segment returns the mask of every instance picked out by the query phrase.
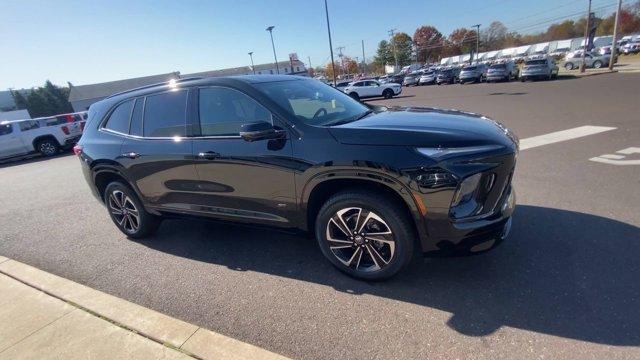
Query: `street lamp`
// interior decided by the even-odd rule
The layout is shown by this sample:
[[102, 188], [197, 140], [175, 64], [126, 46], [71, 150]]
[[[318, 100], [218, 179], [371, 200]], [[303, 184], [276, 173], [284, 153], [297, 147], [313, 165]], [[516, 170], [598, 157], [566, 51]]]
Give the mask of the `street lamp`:
[[251, 66], [254, 76], [255, 74], [255, 69], [253, 60], [252, 56], [253, 52], [248, 52], [249, 57], [250, 56], [251, 62]]
[[472, 26], [477, 28], [476, 33], [476, 50], [475, 57], [477, 58], [479, 51], [479, 39], [480, 35], [479, 30], [481, 24], [477, 24]]
[[273, 38], [272, 31], [274, 28], [274, 26], [270, 26], [265, 29], [270, 33], [270, 34], [273, 51], [277, 74], [279, 74], [279, 68], [276, 53]]

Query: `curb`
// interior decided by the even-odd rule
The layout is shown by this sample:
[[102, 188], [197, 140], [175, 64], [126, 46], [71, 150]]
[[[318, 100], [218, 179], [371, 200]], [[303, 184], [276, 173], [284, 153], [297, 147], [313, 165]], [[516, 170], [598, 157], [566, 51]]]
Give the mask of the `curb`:
[[168, 347], [172, 348], [199, 359], [255, 359], [278, 360], [287, 358], [256, 346], [225, 336], [113, 296], [38, 269], [0, 255], [0, 273], [10, 277], [27, 285], [128, 330]]

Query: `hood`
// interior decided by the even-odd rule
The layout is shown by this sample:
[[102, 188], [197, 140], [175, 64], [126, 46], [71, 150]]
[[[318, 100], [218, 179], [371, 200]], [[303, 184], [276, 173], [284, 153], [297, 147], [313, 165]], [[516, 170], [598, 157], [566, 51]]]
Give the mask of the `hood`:
[[432, 147], [455, 147], [489, 145], [502, 145], [515, 148], [515, 139], [508, 130], [494, 121], [480, 115], [452, 110], [418, 107], [393, 107], [381, 112], [374, 113], [360, 120], [346, 124], [329, 128], [330, 133], [340, 142], [344, 144], [369, 145], [386, 145]]

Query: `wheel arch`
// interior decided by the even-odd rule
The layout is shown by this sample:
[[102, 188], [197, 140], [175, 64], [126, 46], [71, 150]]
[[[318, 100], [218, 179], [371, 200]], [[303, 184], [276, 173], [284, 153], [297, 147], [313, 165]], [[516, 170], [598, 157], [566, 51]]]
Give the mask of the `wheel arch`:
[[416, 234], [421, 238], [426, 235], [422, 221], [421, 207], [416, 204], [416, 200], [409, 189], [396, 180], [383, 174], [358, 171], [343, 171], [339, 172], [331, 172], [318, 175], [307, 182], [302, 191], [301, 204], [304, 216], [304, 229], [311, 232], [315, 231], [315, 221], [321, 207], [333, 195], [346, 190], [368, 190], [377, 193], [381, 193], [399, 205], [411, 220]]
[[48, 134], [46, 135], [41, 135], [33, 139], [32, 144], [33, 148], [37, 151], [37, 144], [44, 140], [53, 140], [58, 147], [62, 146], [61, 145], [54, 135]]

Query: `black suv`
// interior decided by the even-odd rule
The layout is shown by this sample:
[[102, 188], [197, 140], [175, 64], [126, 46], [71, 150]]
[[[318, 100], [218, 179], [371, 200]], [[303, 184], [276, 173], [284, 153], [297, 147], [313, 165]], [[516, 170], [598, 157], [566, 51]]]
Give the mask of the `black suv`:
[[476, 114], [429, 108], [389, 108], [364, 105], [338, 90], [313, 79], [291, 76], [260, 75], [222, 78], [186, 79], [137, 89], [114, 95], [90, 106], [88, 125], [74, 153], [80, 157], [85, 177], [96, 197], [104, 203], [113, 222], [131, 239], [151, 236], [164, 216], [188, 215], [307, 231], [314, 234], [324, 255], [337, 267], [350, 275], [366, 279], [382, 279], [397, 273], [418, 251], [426, 253], [474, 253], [490, 249], [504, 239], [509, 231], [515, 199], [511, 184], [518, 148], [517, 138], [501, 124]]

